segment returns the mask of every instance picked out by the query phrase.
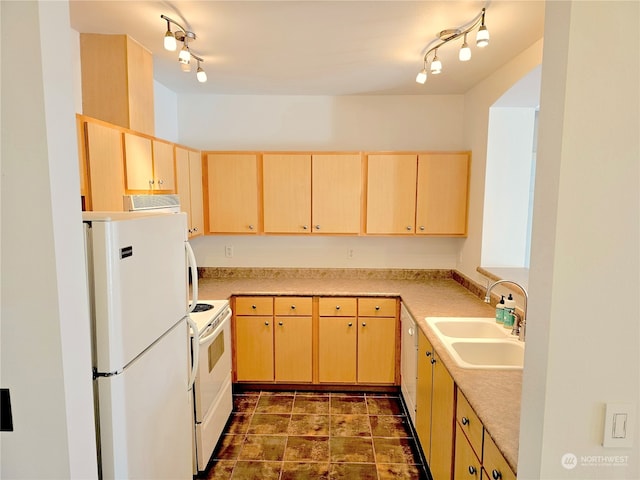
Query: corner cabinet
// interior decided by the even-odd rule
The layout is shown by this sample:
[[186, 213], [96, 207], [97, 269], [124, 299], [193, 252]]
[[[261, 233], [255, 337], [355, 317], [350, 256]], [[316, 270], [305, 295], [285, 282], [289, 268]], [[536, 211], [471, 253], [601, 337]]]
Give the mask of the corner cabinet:
[[253, 234], [258, 233], [259, 229], [258, 220], [258, 191], [259, 187], [258, 174], [258, 155], [253, 153], [232, 153], [207, 153], [203, 172], [205, 183], [205, 226], [207, 233], [222, 234], [246, 233]]
[[399, 344], [398, 299], [377, 297], [252, 297], [238, 296], [232, 298], [233, 306], [234, 381], [242, 383], [257, 383], [333, 385], [399, 386]]

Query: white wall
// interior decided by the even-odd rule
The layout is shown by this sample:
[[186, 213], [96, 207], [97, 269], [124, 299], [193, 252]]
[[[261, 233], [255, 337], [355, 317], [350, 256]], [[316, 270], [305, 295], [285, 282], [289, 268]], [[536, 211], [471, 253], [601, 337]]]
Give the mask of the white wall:
[[[540, 111], [539, 138], [530, 278], [530, 303], [522, 401], [519, 470], [519, 479], [640, 479], [640, 431], [637, 414], [634, 422], [635, 442], [632, 448], [602, 448], [605, 402], [631, 402], [637, 410], [640, 400], [639, 357], [640, 323], [640, 87], [640, 4], [636, 2], [572, 2], [548, 2], [545, 21], [545, 42]], [[560, 463], [565, 454], [575, 454], [577, 463], [571, 470]], [[605, 59], [609, 68], [594, 68], [594, 59]]]
[[177, 95], [162, 84], [154, 80], [154, 112], [155, 132], [154, 136], [160, 138], [167, 140], [174, 143], [178, 143], [178, 124], [177, 120], [178, 106]]
[[490, 109], [485, 186], [481, 265], [497, 267], [527, 267], [529, 263], [527, 245], [528, 245], [529, 191], [531, 184], [532, 158], [536, 109], [522, 107], [516, 108], [494, 107]]
[[[14, 431], [0, 433], [1, 448], [0, 477], [5, 478], [97, 478], [93, 417], [89, 324], [82, 225], [78, 198], [79, 182], [70, 42], [60, 42], [60, 33], [69, 30], [69, 15], [67, 2], [0, 2], [1, 34], [1, 206], [1, 339], [1, 387], [10, 389], [13, 411]], [[21, 48], [15, 49], [17, 38]]]
[[481, 265], [482, 236], [484, 213], [485, 176], [489, 122], [489, 112], [492, 105], [516, 83], [540, 65], [542, 61], [542, 53], [543, 41], [539, 40], [515, 58], [497, 70], [489, 77], [465, 94], [464, 101], [464, 123], [465, 143], [473, 152], [472, 166], [470, 182], [470, 200], [469, 205], [468, 236], [461, 250], [457, 269], [464, 274], [481, 283], [487, 282], [475, 269]]
[[[465, 150], [462, 137], [463, 105], [461, 96], [354, 96], [334, 97], [312, 96], [199, 96], [179, 95], [179, 119], [180, 143], [206, 150], [298, 150], [333, 151], [338, 150], [361, 151], [401, 150]], [[193, 241], [199, 266], [239, 266], [369, 268], [455, 268], [461, 239], [341, 237], [247, 236], [228, 237], [210, 236]], [[234, 257], [224, 257], [225, 245], [234, 245]], [[347, 250], [353, 250], [353, 255], [348, 257]]]

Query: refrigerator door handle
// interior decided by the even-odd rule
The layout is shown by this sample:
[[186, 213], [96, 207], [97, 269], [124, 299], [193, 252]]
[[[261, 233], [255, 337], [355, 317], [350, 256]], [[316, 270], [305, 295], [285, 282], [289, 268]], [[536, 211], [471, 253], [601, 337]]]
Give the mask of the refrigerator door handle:
[[[192, 248], [188, 241], [186, 241], [185, 246], [187, 254], [188, 262], [188, 266], [191, 270], [192, 290], [192, 301], [187, 313], [191, 313], [196, 307], [198, 300], [198, 274], [197, 265], [194, 253]], [[195, 331], [197, 332], [197, 328]]]
[[192, 366], [191, 371], [189, 377], [188, 390], [192, 389], [194, 385], [198, 367], [199, 357], [199, 349], [200, 345], [199, 338], [198, 327], [195, 321], [191, 319], [189, 315], [186, 315], [185, 318], [193, 334], [191, 344], [192, 342]]

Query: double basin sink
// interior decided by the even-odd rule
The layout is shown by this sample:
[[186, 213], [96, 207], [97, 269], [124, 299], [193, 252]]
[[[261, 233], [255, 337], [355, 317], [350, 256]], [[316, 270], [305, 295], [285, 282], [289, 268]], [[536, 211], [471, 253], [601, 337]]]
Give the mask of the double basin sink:
[[516, 336], [511, 335], [511, 329], [506, 329], [492, 318], [460, 317], [427, 317], [425, 320], [441, 341], [449, 354], [461, 368], [476, 369], [493, 369], [514, 370], [523, 369], [524, 353], [524, 342], [519, 341]]

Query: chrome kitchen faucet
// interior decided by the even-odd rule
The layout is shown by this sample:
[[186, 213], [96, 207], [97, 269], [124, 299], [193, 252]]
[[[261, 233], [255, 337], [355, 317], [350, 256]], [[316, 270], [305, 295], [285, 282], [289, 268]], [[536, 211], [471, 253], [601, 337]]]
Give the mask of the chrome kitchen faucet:
[[525, 288], [517, 282], [509, 280], [498, 280], [492, 284], [488, 285], [484, 301], [486, 303], [490, 303], [490, 293], [495, 286], [504, 283], [508, 283], [516, 286], [520, 288], [524, 295], [523, 313], [522, 318], [518, 322], [518, 314], [514, 313], [516, 316], [516, 320], [513, 325], [512, 334], [517, 335], [520, 341], [525, 341], [528, 296], [528, 294]]

